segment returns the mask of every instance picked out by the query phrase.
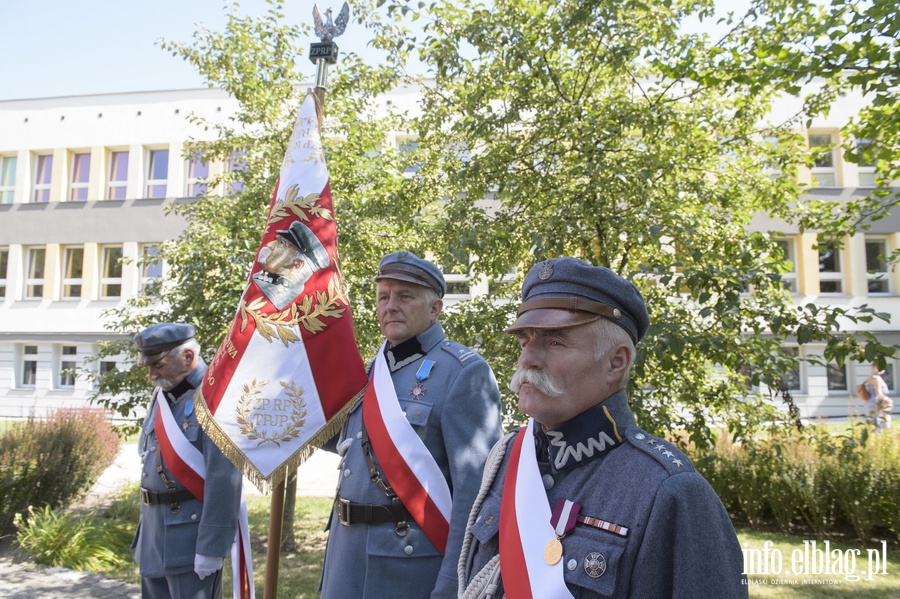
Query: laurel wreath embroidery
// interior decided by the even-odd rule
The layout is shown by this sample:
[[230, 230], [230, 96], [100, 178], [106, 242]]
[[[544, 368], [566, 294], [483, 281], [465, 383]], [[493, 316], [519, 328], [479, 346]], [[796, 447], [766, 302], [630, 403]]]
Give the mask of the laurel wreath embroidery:
[[243, 392], [236, 408], [236, 421], [240, 427], [239, 432], [249, 440], [258, 440], [257, 448], [268, 442], [280, 447], [282, 442], [288, 442], [297, 437], [305, 423], [307, 413], [302, 387], [298, 387], [294, 382], [278, 381], [284, 389], [291, 412], [288, 425], [282, 431], [260, 431], [252, 421], [253, 408], [261, 398], [263, 388], [268, 384], [268, 380], [258, 381], [254, 378], [251, 383], [244, 383]]
[[266, 314], [262, 311], [269, 303], [265, 298], [258, 298], [248, 304], [242, 299], [240, 307], [242, 333], [251, 319], [255, 322], [256, 331], [271, 343], [277, 338], [288, 348], [290, 344], [301, 340], [293, 328], [298, 324], [314, 335], [327, 327], [321, 318], [341, 318], [349, 301], [341, 285], [337, 276], [332, 276], [326, 290], [315, 293], [304, 296], [300, 302], [293, 303], [283, 310], [273, 314]]
[[301, 198], [298, 194], [298, 185], [292, 185], [288, 190], [282, 204], [278, 205], [271, 213], [266, 224], [266, 232], [270, 225], [290, 217], [293, 215], [305, 222], [310, 222], [310, 216], [322, 218], [326, 220], [333, 221], [334, 217], [330, 210], [315, 203], [320, 199], [320, 194], [314, 193]]

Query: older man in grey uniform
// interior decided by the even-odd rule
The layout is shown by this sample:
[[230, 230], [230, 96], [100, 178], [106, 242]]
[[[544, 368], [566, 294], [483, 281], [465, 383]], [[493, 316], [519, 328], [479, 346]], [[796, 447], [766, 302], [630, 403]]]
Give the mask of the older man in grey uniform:
[[438, 320], [446, 287], [442, 272], [432, 263], [404, 250], [383, 257], [377, 276], [376, 311], [385, 342], [371, 368], [369, 385], [362, 401], [354, 407], [336, 445], [341, 459], [339, 484], [331, 521], [322, 577], [322, 599], [457, 598], [456, 566], [463, 533], [489, 449], [501, 436], [499, 389], [490, 367], [476, 352], [447, 338]]
[[526, 427], [503, 438], [492, 451], [485, 469], [485, 476], [466, 529], [458, 572], [465, 597], [503, 597], [658, 598], [689, 597], [722, 599], [747, 596], [740, 547], [730, 519], [714, 491], [677, 447], [638, 428], [624, 392], [636, 345], [650, 325], [645, 303], [636, 287], [608, 269], [568, 257], [540, 262], [527, 273], [517, 320], [507, 331], [517, 336], [522, 350], [510, 388], [518, 393], [520, 409], [531, 417]]
[[[140, 355], [140, 364], [148, 368], [150, 380], [156, 388], [143, 424], [139, 444], [143, 467], [141, 482], [141, 516], [133, 545], [142, 580], [142, 597], [152, 599], [206, 599], [222, 597], [222, 569], [225, 556], [229, 554], [236, 533], [242, 485], [241, 474], [207, 436], [198, 424], [194, 402], [195, 391], [200, 385], [207, 368], [201, 356], [193, 325], [160, 322], [135, 335], [134, 342]], [[189, 465], [192, 451], [200, 452], [206, 471], [205, 483]]]

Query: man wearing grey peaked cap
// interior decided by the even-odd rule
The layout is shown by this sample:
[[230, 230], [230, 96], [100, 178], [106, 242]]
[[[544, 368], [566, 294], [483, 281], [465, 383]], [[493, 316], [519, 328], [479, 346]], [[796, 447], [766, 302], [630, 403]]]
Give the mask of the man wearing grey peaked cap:
[[341, 457], [339, 482], [331, 519], [322, 575], [321, 599], [381, 599], [387, 597], [409, 599], [455, 599], [458, 595], [457, 563], [465, 526], [489, 450], [502, 434], [498, 385], [487, 362], [473, 350], [446, 337], [439, 320], [447, 284], [437, 265], [406, 250], [383, 256], [376, 277], [375, 309], [385, 342], [369, 370], [369, 385], [362, 400], [353, 407], [334, 447]]
[[[142, 597], [146, 599], [214, 599], [222, 596], [224, 557], [229, 555], [237, 529], [243, 477], [200, 427], [193, 398], [207, 369], [192, 325], [179, 323], [157, 323], [134, 335], [133, 341], [139, 354], [139, 364], [147, 368], [149, 379], [156, 388], [142, 426], [138, 447], [142, 460], [140, 521], [132, 546], [141, 576]], [[188, 480], [195, 476], [186, 466], [192, 452], [179, 435], [201, 454], [206, 473], [201, 492]], [[188, 485], [201, 495], [196, 497]]]
[[651, 324], [644, 301], [636, 286], [610, 270], [572, 258], [558, 258], [536, 264], [525, 277], [518, 317], [506, 331], [518, 337], [521, 353], [509, 388], [518, 393], [520, 410], [530, 416], [527, 426], [504, 437], [492, 449], [466, 529], [458, 567], [462, 597], [647, 598], [699, 597], [720, 599], [748, 597], [741, 550], [728, 514], [716, 494], [679, 448], [638, 428], [624, 389], [637, 345]]

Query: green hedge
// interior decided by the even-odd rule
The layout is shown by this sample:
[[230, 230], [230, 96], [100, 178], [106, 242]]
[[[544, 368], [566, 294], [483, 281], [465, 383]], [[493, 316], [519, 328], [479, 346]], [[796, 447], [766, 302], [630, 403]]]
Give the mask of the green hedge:
[[786, 534], [803, 528], [821, 538], [836, 531], [851, 531], [862, 541], [891, 534], [896, 542], [900, 537], [900, 438], [892, 431], [871, 436], [868, 425], [859, 424], [840, 434], [831, 434], [822, 426], [776, 431], [751, 443], [735, 444], [726, 438], [720, 439], [714, 453], [693, 456], [697, 466], [719, 495], [732, 516], [754, 527], [773, 525]]
[[88, 491], [100, 475], [114, 460], [120, 445], [120, 440], [109, 421], [107, 412], [96, 409], [67, 409], [58, 411], [48, 420], [31, 420], [13, 423], [0, 434], [0, 536], [14, 531], [14, 516], [20, 512], [27, 520], [29, 507], [40, 508], [46, 506], [56, 508], [67, 505]]

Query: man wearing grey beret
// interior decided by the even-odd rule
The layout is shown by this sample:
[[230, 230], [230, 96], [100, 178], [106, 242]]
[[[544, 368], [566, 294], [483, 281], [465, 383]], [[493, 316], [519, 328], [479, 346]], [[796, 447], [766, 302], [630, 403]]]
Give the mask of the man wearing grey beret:
[[498, 386], [489, 365], [475, 351], [447, 338], [439, 321], [447, 284], [438, 266], [406, 250], [383, 256], [376, 277], [376, 313], [385, 341], [370, 369], [369, 384], [362, 400], [352, 409], [335, 447], [341, 457], [339, 482], [331, 519], [322, 577], [321, 599], [378, 599], [382, 598], [425, 599], [455, 599], [458, 595], [457, 563], [466, 522], [489, 450], [502, 434]]
[[194, 402], [194, 395], [207, 369], [192, 325], [177, 323], [158, 323], [150, 326], [134, 336], [133, 341], [139, 353], [139, 364], [148, 368], [149, 378], [156, 388], [142, 426], [138, 447], [142, 458], [141, 499], [141, 515], [133, 546], [141, 577], [142, 597], [146, 599], [177, 599], [181, 598], [214, 599], [222, 596], [224, 557], [229, 554], [237, 531], [242, 484], [242, 475], [202, 430], [198, 422]]
[[741, 549], [727, 512], [712, 488], [677, 447], [638, 428], [625, 391], [636, 345], [649, 328], [649, 316], [641, 294], [633, 284], [609, 270], [572, 258], [558, 258], [536, 264], [525, 277], [517, 320], [506, 331], [518, 337], [521, 353], [509, 388], [518, 393], [520, 410], [530, 417], [527, 426], [504, 437], [493, 447], [466, 529], [457, 571], [464, 597], [607, 598], [748, 597]]

